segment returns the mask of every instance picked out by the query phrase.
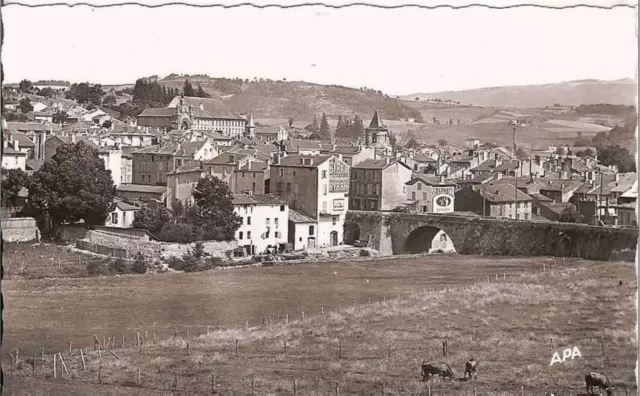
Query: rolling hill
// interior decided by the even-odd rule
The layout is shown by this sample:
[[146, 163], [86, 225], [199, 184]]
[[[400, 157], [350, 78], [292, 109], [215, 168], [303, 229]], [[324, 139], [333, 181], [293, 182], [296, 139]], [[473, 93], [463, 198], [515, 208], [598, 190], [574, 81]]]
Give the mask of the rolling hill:
[[486, 107], [521, 108], [529, 108], [534, 107], [538, 108], [560, 104], [566, 106], [577, 106], [581, 104], [609, 103], [613, 104], [634, 105], [636, 100], [637, 90], [636, 81], [629, 79], [611, 81], [587, 80], [564, 82], [551, 84], [493, 87], [459, 91], [452, 91], [429, 93], [417, 93], [400, 97], [404, 100], [415, 101], [416, 97], [421, 100], [438, 98], [444, 100], [451, 100], [462, 104]]

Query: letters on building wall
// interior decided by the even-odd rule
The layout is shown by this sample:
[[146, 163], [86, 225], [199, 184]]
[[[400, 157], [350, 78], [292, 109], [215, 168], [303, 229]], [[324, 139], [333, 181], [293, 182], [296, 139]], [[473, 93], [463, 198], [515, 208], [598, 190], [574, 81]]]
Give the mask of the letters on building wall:
[[349, 166], [343, 163], [335, 158], [331, 158], [329, 165], [329, 193], [348, 193], [349, 187]]

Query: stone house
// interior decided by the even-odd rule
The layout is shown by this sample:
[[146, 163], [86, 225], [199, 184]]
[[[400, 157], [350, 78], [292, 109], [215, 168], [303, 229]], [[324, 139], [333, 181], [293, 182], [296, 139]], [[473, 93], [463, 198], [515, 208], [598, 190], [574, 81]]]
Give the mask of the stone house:
[[446, 180], [444, 176], [422, 175], [412, 179], [406, 183], [406, 192], [404, 202], [411, 212], [430, 213], [449, 213], [454, 211], [455, 203], [455, 190], [456, 184], [450, 180]]
[[392, 210], [401, 205], [406, 200], [405, 185], [411, 179], [412, 169], [400, 161], [385, 158], [378, 160], [370, 159], [359, 163], [359, 164], [350, 168], [349, 207], [354, 210]]
[[498, 185], [486, 185], [468, 186], [455, 192], [455, 211], [461, 211], [472, 212], [480, 215], [500, 218], [520, 220], [530, 220], [532, 217], [532, 198], [520, 190], [516, 190], [515, 186], [508, 184], [500, 184]]

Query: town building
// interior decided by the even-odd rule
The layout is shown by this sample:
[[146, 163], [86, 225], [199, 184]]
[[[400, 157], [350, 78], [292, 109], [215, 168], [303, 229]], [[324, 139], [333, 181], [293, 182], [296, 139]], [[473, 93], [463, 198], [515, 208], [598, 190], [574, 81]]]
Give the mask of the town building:
[[257, 140], [268, 142], [279, 142], [283, 141], [288, 140], [289, 134], [283, 126], [278, 125], [274, 126], [261, 127], [256, 129], [254, 135]]
[[289, 233], [288, 240], [295, 251], [305, 250], [308, 248], [316, 248], [317, 232], [317, 228], [318, 222], [310, 217], [291, 209], [289, 213]]
[[248, 255], [253, 255], [265, 253], [284, 252], [287, 248], [289, 229], [289, 206], [286, 200], [274, 194], [234, 194], [233, 198], [234, 212], [243, 219], [241, 225], [236, 232], [235, 238], [238, 242], [238, 246], [243, 247]]
[[520, 220], [531, 220], [532, 216], [532, 198], [512, 185], [508, 184], [499, 184], [497, 185], [488, 185], [468, 186], [455, 192], [455, 197], [454, 208], [456, 212], [461, 211], [472, 212], [480, 215], [500, 218]]
[[167, 178], [165, 176], [176, 168], [176, 154], [181, 147], [177, 144], [169, 144], [165, 146], [153, 145], [132, 152], [132, 180], [134, 184], [157, 185], [161, 185], [166, 186]]
[[[247, 168], [248, 169], [247, 164], [251, 162], [260, 162], [254, 157], [247, 154], [224, 152], [214, 158], [203, 163], [203, 168], [206, 174], [209, 175], [214, 176], [228, 184], [232, 193], [240, 193], [248, 191], [240, 188], [246, 188], [245, 177], [252, 176], [254, 175], [245, 173], [245, 176], [239, 179], [244, 183], [239, 186], [237, 182], [238, 180], [234, 175], [242, 168]], [[255, 187], [259, 187], [257, 183]]]
[[247, 163], [234, 172], [231, 177], [231, 184], [238, 193], [252, 192], [254, 194], [262, 194], [269, 193], [269, 178], [270, 172], [269, 163], [266, 161], [247, 161]]
[[167, 186], [132, 184], [122, 184], [116, 187], [116, 195], [124, 200], [145, 202], [154, 201], [162, 203], [166, 203]]
[[[344, 231], [343, 227], [346, 213], [348, 209], [348, 198], [350, 171], [348, 165], [335, 156], [316, 156], [292, 155], [281, 158], [275, 154], [270, 173], [270, 191], [287, 200], [291, 208], [316, 221], [317, 225], [315, 247], [333, 246], [342, 244]], [[300, 237], [294, 236], [296, 240]]]
[[383, 154], [389, 155], [391, 151], [390, 135], [389, 131], [383, 122], [377, 109], [375, 111], [369, 126], [365, 130], [365, 146], [375, 148], [379, 152]]
[[137, 118], [138, 126], [146, 126], [162, 128], [166, 131], [175, 130], [207, 130], [217, 132], [230, 137], [242, 136], [245, 132], [246, 120], [232, 111], [229, 107], [217, 99], [207, 98], [176, 96], [166, 108], [146, 108]]
[[105, 222], [105, 226], [111, 227], [124, 228], [132, 228], [132, 224], [136, 213], [140, 208], [136, 206], [127, 203], [119, 199], [115, 199], [115, 208], [109, 213]]
[[126, 184], [131, 184], [133, 180], [133, 156], [132, 154], [137, 148], [130, 146], [122, 146], [121, 163], [121, 183]]
[[421, 175], [406, 182], [406, 193], [404, 198], [405, 204], [410, 212], [429, 213], [449, 213], [454, 211], [455, 203], [455, 190], [456, 184], [452, 181], [446, 180], [444, 176]]
[[401, 161], [391, 160], [388, 157], [380, 160], [369, 159], [359, 163], [358, 165], [351, 167], [350, 172], [349, 207], [353, 210], [370, 210], [374, 211], [387, 210], [392, 210], [397, 207], [401, 206], [406, 199], [405, 184], [411, 180], [412, 172], [410, 168]]
[[14, 139], [10, 147], [10, 141], [3, 139], [3, 146], [4, 148], [2, 154], [2, 169], [20, 169], [24, 172], [26, 169], [27, 153], [20, 150], [19, 141]]
[[205, 177], [205, 175], [201, 161], [189, 161], [173, 171], [167, 173], [167, 179], [166, 206], [170, 209], [176, 200], [181, 202], [185, 206], [194, 204], [193, 192], [195, 187], [201, 178]]

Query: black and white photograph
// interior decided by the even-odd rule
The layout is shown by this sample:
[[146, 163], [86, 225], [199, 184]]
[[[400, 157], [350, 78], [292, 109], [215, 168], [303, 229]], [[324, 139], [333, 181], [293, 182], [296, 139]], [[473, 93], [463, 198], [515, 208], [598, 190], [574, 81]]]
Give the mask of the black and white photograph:
[[304, 3], [293, 1], [163, 3], [159, 0], [120, 4], [108, 1], [56, 3], [45, 0], [5, 0], [1, 7], [2, 150], [1, 187], [2, 280], [1, 395], [220, 395], [629, 396], [638, 394], [637, 147], [638, 50], [637, 3], [608, 1], [519, 3], [505, 0], [474, 4], [450, 0]]

